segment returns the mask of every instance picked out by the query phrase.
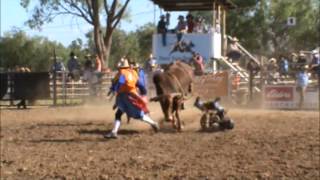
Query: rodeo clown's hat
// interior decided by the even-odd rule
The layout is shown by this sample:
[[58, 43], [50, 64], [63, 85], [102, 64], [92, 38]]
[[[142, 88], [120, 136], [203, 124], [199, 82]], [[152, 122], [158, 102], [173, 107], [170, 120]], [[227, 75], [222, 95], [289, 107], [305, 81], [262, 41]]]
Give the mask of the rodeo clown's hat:
[[129, 63], [127, 59], [125, 59], [121, 60], [118, 64], [118, 68], [129, 68], [129, 66], [130, 68]]

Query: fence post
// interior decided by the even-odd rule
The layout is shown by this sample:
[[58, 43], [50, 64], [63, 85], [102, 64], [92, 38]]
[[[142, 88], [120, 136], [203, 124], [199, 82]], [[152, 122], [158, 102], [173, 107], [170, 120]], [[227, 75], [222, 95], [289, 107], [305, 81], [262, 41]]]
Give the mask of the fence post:
[[253, 76], [253, 71], [251, 68], [249, 71], [249, 97], [251, 102], [253, 98], [253, 78], [254, 74]]
[[53, 105], [56, 106], [57, 104], [57, 91], [56, 76], [56, 64], [57, 62], [55, 48], [54, 51], [54, 57], [53, 61], [54, 59], [53, 68], [54, 66], [53, 71]]

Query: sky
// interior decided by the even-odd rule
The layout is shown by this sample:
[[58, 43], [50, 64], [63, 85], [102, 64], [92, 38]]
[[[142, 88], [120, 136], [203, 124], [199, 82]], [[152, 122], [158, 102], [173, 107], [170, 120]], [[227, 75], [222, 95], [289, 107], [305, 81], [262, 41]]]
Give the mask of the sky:
[[[31, 5], [26, 11], [20, 4], [20, 0], [0, 0], [1, 4], [1, 22], [0, 26], [1, 36], [6, 32], [16, 29], [20, 29], [26, 32], [30, 36], [42, 36], [46, 37], [51, 40], [59, 42], [66, 46], [68, 46], [74, 39], [80, 38], [85, 41], [85, 34], [92, 29], [90, 25], [80, 18], [75, 18], [70, 15], [59, 16], [52, 22], [43, 26], [41, 31], [31, 29], [24, 24], [31, 16], [33, 7]], [[141, 26], [149, 22], [154, 23], [154, 19], [156, 18], [156, 24], [158, 21], [161, 13], [166, 13], [162, 10], [158, 8], [160, 7], [154, 5], [150, 0], [131, 0], [129, 4], [129, 11], [131, 16], [130, 21], [121, 21], [120, 28], [128, 32], [130, 31], [134, 31]], [[185, 16], [186, 12], [170, 12], [171, 16], [171, 29], [177, 22], [177, 17], [181, 14]], [[36, 2], [36, 0], [31, 1]]]

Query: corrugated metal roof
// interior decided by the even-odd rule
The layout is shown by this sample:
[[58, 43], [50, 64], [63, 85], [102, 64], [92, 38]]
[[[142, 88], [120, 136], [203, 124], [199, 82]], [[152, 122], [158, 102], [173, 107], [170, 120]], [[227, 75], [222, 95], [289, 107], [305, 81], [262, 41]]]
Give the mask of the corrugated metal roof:
[[167, 11], [193, 11], [212, 10], [213, 8], [213, 3], [215, 2], [223, 6], [229, 8], [227, 9], [232, 9], [236, 8], [235, 4], [233, 3], [229, 0], [150, 0], [154, 3], [158, 5], [162, 8]]

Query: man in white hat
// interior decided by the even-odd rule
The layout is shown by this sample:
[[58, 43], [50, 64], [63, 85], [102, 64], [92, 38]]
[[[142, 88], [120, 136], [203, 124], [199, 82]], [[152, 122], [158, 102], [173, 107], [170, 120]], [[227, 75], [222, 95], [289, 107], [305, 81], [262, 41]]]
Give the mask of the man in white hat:
[[[148, 115], [149, 112], [146, 106], [145, 98], [141, 97], [146, 95], [147, 91], [143, 83], [134, 69], [130, 68], [129, 62], [126, 59], [119, 64], [119, 72], [117, 76], [116, 82], [113, 83], [110, 90], [114, 92], [117, 96], [116, 97], [116, 107], [118, 108], [115, 115], [114, 127], [110, 133], [104, 135], [105, 138], [117, 138], [118, 131], [120, 127], [121, 123], [121, 117], [124, 112], [127, 116], [135, 119], [139, 119], [144, 122], [149, 124], [153, 129], [153, 130], [157, 132], [159, 128], [158, 123], [152, 120]], [[138, 93], [137, 89], [139, 89], [141, 96]]]
[[234, 63], [237, 63], [241, 57], [242, 55], [241, 51], [240, 50], [237, 45], [238, 39], [235, 37], [234, 36], [230, 42], [228, 50], [227, 56], [229, 60], [230, 61]]

